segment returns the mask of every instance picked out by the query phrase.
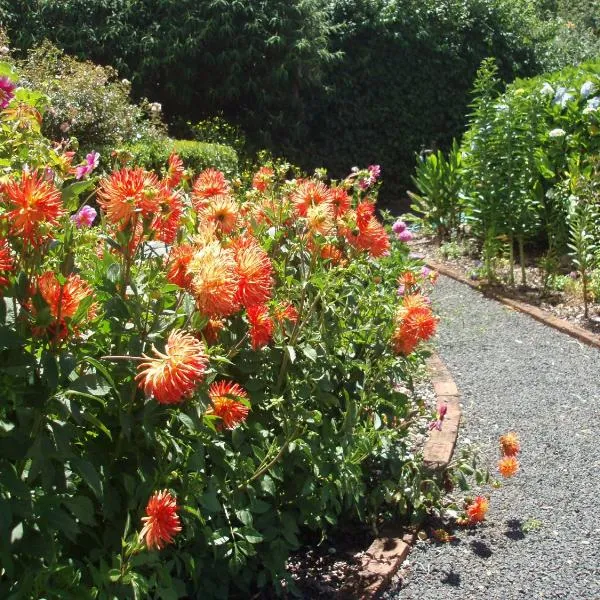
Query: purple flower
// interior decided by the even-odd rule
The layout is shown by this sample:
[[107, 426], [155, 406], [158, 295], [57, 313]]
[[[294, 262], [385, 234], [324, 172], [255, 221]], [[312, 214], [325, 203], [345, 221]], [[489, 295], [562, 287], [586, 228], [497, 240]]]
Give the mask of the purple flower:
[[78, 180], [88, 175], [98, 166], [99, 162], [100, 154], [97, 152], [93, 152], [86, 155], [86, 162], [80, 165], [75, 168], [75, 176]]
[[7, 77], [0, 77], [0, 109], [6, 108], [14, 96], [14, 91], [16, 87]]
[[71, 219], [75, 225], [79, 228], [86, 227], [91, 227], [91, 226], [97, 215], [97, 211], [92, 207], [85, 204], [77, 213], [71, 216]]
[[406, 230], [402, 231], [398, 234], [397, 235], [397, 239], [400, 241], [405, 243], [410, 241], [413, 239], [413, 235], [408, 229], [404, 229]]
[[399, 296], [403, 296], [405, 292], [405, 286], [404, 284], [400, 284], [397, 290], [397, 295]]
[[381, 169], [380, 165], [369, 165], [368, 169], [370, 173], [370, 177], [374, 183], [377, 181], [381, 174]]
[[392, 227], [392, 231], [396, 234], [398, 234], [407, 229], [407, 226], [405, 222], [400, 219], [398, 219], [393, 223]]
[[428, 278], [432, 272], [431, 269], [426, 266], [423, 266], [421, 270], [421, 274], [423, 278]]

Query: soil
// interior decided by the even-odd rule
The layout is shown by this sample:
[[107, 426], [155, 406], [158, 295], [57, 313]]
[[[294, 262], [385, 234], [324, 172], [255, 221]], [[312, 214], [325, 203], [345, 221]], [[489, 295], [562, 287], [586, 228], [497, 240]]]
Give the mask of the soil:
[[[482, 261], [468, 253], [468, 244], [464, 248], [464, 255], [447, 257], [433, 239], [422, 236], [416, 236], [410, 244], [412, 251], [426, 259], [431, 259], [449, 266], [474, 281], [480, 282], [483, 288], [510, 298], [531, 304], [547, 311], [557, 317], [568, 321], [593, 333], [600, 334], [600, 303], [588, 302], [589, 317], [585, 318], [582, 295], [575, 279], [572, 287], [573, 291], [562, 291], [543, 287], [543, 270], [536, 265], [526, 264], [525, 268], [527, 285], [509, 285], [509, 275], [510, 267], [508, 261], [498, 260], [496, 281], [490, 282], [479, 275]], [[515, 265], [514, 270], [515, 280], [520, 282], [521, 274], [520, 265]]]

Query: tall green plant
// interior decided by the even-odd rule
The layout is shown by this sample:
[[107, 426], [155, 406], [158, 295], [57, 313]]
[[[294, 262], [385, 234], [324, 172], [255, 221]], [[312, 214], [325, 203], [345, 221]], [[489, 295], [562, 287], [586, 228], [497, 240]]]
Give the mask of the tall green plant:
[[428, 156], [418, 156], [416, 174], [412, 179], [420, 194], [411, 191], [407, 192], [413, 203], [411, 207], [414, 211], [422, 215], [423, 220], [426, 224], [434, 229], [438, 243], [448, 240], [453, 236], [457, 236], [461, 225], [463, 209], [463, 204], [461, 196], [462, 176], [462, 153], [456, 140], [453, 140], [452, 147], [447, 156], [440, 150]]

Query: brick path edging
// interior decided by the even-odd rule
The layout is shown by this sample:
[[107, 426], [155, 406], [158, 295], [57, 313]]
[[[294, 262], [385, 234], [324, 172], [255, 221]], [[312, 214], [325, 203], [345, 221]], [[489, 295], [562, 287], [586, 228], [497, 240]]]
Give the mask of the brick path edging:
[[427, 265], [441, 274], [460, 282], [480, 291], [486, 296], [498, 301], [511, 308], [528, 315], [540, 322], [546, 325], [554, 328], [580, 341], [593, 347], [600, 349], [600, 336], [592, 333], [563, 319], [561, 319], [542, 309], [527, 303], [507, 297], [497, 292], [487, 289], [478, 282], [470, 280], [461, 273], [454, 269], [448, 266], [433, 260], [426, 259]]
[[[362, 567], [357, 577], [343, 586], [336, 596], [337, 600], [372, 600], [378, 597], [390, 583], [392, 578], [406, 559], [416, 538], [416, 531], [408, 532], [396, 526], [390, 526], [381, 532], [381, 536], [373, 541], [362, 559]], [[440, 432], [436, 429], [431, 431], [423, 451], [424, 467], [433, 470], [440, 470], [447, 467], [451, 459], [456, 444], [461, 414], [459, 393], [455, 383], [446, 367], [440, 358], [435, 354], [426, 360], [438, 406], [446, 401], [448, 408]]]

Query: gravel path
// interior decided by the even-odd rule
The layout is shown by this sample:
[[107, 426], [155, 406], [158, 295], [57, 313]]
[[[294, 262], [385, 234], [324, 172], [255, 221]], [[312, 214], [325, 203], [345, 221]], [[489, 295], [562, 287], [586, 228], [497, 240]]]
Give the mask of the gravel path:
[[387, 600], [478, 600], [545, 599], [600, 600], [600, 523], [598, 502], [600, 497], [600, 352], [484, 297], [468, 287], [441, 277], [433, 297], [442, 318], [437, 345], [463, 396], [463, 419], [459, 444], [469, 440], [477, 445], [493, 470], [498, 456], [498, 435], [515, 429], [521, 438], [520, 473], [497, 490], [485, 489], [484, 493], [492, 493], [487, 523], [473, 530], [458, 530], [455, 543], [442, 545], [419, 541], [389, 591], [383, 596]]

